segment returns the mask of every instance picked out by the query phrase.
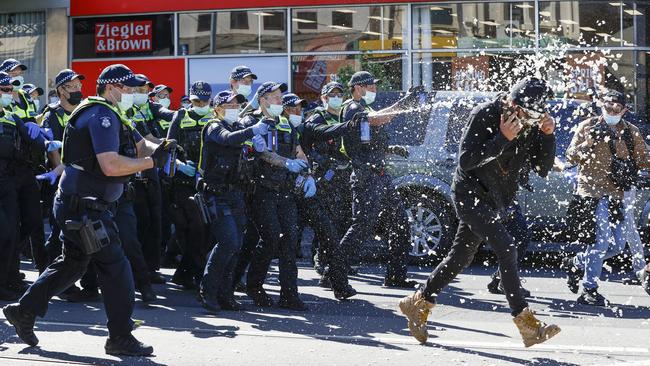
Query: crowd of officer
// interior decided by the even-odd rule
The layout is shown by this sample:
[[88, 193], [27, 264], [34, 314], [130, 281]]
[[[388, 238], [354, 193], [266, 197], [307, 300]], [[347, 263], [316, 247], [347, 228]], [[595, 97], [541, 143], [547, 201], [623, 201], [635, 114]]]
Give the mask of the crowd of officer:
[[[409, 155], [405, 147], [390, 146], [383, 128], [396, 114], [415, 105], [416, 93], [412, 90], [391, 107], [376, 111], [372, 108], [379, 80], [365, 70], [354, 74], [346, 86], [334, 81], [324, 85], [317, 106], [288, 91], [285, 83], [264, 81], [253, 94], [252, 86], [257, 77], [249, 67], [237, 66], [229, 73], [230, 89], [217, 92], [205, 81], [194, 81], [178, 110], [170, 110], [172, 88], [154, 82], [118, 63], [105, 68], [98, 77], [95, 96], [82, 95], [84, 76], [68, 68], [58, 72], [47, 106], [38, 106], [42, 88], [24, 82], [28, 67], [13, 58], [0, 64], [0, 207], [0, 244], [3, 254], [0, 266], [0, 301], [19, 301], [2, 309], [21, 339], [32, 346], [39, 342], [33, 330], [36, 317], [43, 317], [53, 295], [74, 303], [102, 298], [108, 320], [109, 337], [104, 348], [108, 354], [149, 355], [154, 349], [134, 339], [132, 314], [136, 290], [143, 302], [157, 301], [152, 285], [167, 282], [159, 271], [162, 265], [177, 268], [170, 281], [184, 289], [196, 291], [202, 306], [210, 312], [241, 309], [234, 290], [245, 292], [258, 307], [271, 307], [276, 301], [263, 289], [271, 261], [279, 258], [280, 295], [277, 306], [294, 310], [308, 310], [299, 295], [297, 263], [301, 225], [307, 224], [314, 229], [321, 286], [333, 289], [334, 298], [344, 301], [357, 293], [347, 282], [354, 256], [379, 219], [396, 224], [388, 236], [390, 252], [384, 286], [410, 288], [416, 284], [407, 280], [406, 260], [409, 247], [408, 222], [389, 175], [385, 172], [386, 154]], [[41, 276], [29, 286], [19, 271], [21, 254], [31, 256]], [[50, 235], [46, 238], [42, 214], [49, 218]]]

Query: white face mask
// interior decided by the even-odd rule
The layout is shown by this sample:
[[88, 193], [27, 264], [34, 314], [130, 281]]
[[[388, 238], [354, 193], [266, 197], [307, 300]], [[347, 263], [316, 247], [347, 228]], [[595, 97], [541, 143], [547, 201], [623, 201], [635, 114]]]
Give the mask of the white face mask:
[[617, 125], [620, 121], [622, 117], [622, 115], [616, 116], [618, 115], [611, 115], [609, 114], [605, 111], [603, 111], [603, 116], [605, 121], [609, 126], [613, 126]]
[[225, 109], [224, 111], [224, 115], [223, 120], [226, 122], [231, 125], [239, 119], [239, 109]]
[[1, 101], [3, 107], [8, 107], [13, 102], [13, 98], [12, 94], [2, 94], [0, 98], [0, 102]]
[[302, 123], [303, 118], [301, 115], [289, 114], [289, 120], [292, 126], [295, 127], [296, 127]]
[[134, 93], [134, 102], [137, 106], [141, 106], [145, 104], [146, 103], [148, 99], [148, 95], [144, 93]]
[[158, 101], [159, 104], [165, 108], [169, 108], [171, 102], [169, 98], [160, 98]]
[[267, 109], [268, 113], [273, 117], [277, 117], [281, 115], [282, 114], [284, 109], [282, 105], [283, 104], [270, 104]]
[[251, 93], [251, 85], [239, 84], [236, 89], [237, 93], [247, 98]]
[[40, 108], [40, 100], [38, 99], [34, 99], [33, 102], [35, 106], [36, 111], [38, 111]]
[[330, 107], [335, 110], [339, 110], [342, 104], [342, 98], [338, 97], [330, 97], [328, 102], [326, 106]]
[[375, 100], [376, 94], [375, 92], [367, 91], [363, 97], [364, 100], [368, 105], [373, 103]]
[[[22, 75], [21, 75], [11, 78], [11, 81], [13, 86], [14, 91], [21, 89], [24, 83], [24, 79]], [[13, 85], [14, 84], [13, 82], [15, 81], [19, 81], [19, 84], [17, 85]]]
[[182, 103], [183, 108], [186, 109], [190, 109], [192, 107], [191, 103]]
[[206, 106], [200, 107], [193, 106], [192, 108], [196, 114], [197, 114], [200, 116], [204, 116], [209, 113], [210, 107], [209, 105], [204, 105]]
[[120, 101], [117, 102], [118, 106], [122, 111], [126, 111], [132, 107], [134, 103], [134, 94], [130, 93], [121, 93]]
[[50, 104], [54, 104], [59, 102], [60, 99], [57, 97], [53, 97], [49, 98], [49, 100]]

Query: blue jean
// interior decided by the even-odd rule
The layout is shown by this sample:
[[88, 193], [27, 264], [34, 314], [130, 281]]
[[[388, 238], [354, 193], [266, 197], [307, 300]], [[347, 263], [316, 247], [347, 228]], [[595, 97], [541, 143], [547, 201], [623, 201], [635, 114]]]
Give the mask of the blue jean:
[[609, 197], [604, 197], [599, 200], [596, 210], [596, 240], [594, 244], [589, 246], [585, 251], [575, 256], [574, 263], [577, 267], [584, 270], [583, 287], [586, 289], [594, 289], [598, 287], [597, 282], [601, 275], [603, 264], [605, 260], [621, 253], [625, 248], [626, 241], [625, 226], [625, 220], [614, 224], [610, 223], [609, 201]]
[[244, 229], [246, 224], [245, 205], [244, 197], [241, 191], [236, 190], [222, 196], [206, 196], [213, 220], [210, 226], [210, 230], [216, 242], [209, 255], [201, 283], [201, 293], [204, 298], [211, 301], [219, 299], [227, 299], [233, 296], [234, 288], [233, 275], [238, 259], [238, 255], [242, 245]]

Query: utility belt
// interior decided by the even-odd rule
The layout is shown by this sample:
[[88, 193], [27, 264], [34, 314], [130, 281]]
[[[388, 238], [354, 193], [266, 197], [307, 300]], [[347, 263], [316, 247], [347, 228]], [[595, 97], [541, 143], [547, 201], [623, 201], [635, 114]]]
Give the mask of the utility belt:
[[197, 189], [205, 195], [224, 196], [236, 189], [240, 189], [240, 187], [232, 184], [212, 184], [203, 182], [197, 185]]
[[283, 181], [270, 180], [266, 179], [256, 181], [255, 184], [256, 187], [262, 187], [269, 190], [279, 193], [284, 192], [290, 192], [293, 190], [295, 182], [295, 176], [294, 179], [288, 178]]
[[78, 195], [65, 195], [59, 192], [62, 197], [69, 201], [69, 210], [74, 213], [82, 217], [78, 220], [65, 220], [65, 229], [72, 232], [78, 232], [80, 238], [81, 250], [87, 255], [91, 255], [99, 251], [110, 244], [111, 240], [102, 219], [93, 220], [90, 216], [96, 216], [101, 213], [114, 210], [116, 206], [115, 202], [109, 203], [94, 197], [81, 197]]
[[134, 201], [136, 196], [136, 192], [135, 183], [136, 182], [130, 181], [124, 184], [124, 191], [121, 198], [119, 199], [126, 201]]

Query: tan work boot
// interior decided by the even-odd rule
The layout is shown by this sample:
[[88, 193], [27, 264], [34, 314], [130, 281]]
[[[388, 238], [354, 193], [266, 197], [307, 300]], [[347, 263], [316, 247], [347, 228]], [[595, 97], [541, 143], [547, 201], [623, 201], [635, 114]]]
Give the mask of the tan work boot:
[[519, 330], [526, 348], [536, 344], [542, 343], [559, 333], [562, 330], [555, 324], [548, 325], [535, 318], [534, 314], [529, 308], [525, 308], [521, 313], [516, 316], [513, 320]]
[[399, 305], [400, 311], [408, 318], [408, 327], [412, 336], [416, 338], [422, 344], [426, 343], [428, 337], [427, 324], [427, 320], [430, 310], [436, 305], [425, 300], [423, 295], [419, 290], [413, 294], [406, 297], [400, 300]]

